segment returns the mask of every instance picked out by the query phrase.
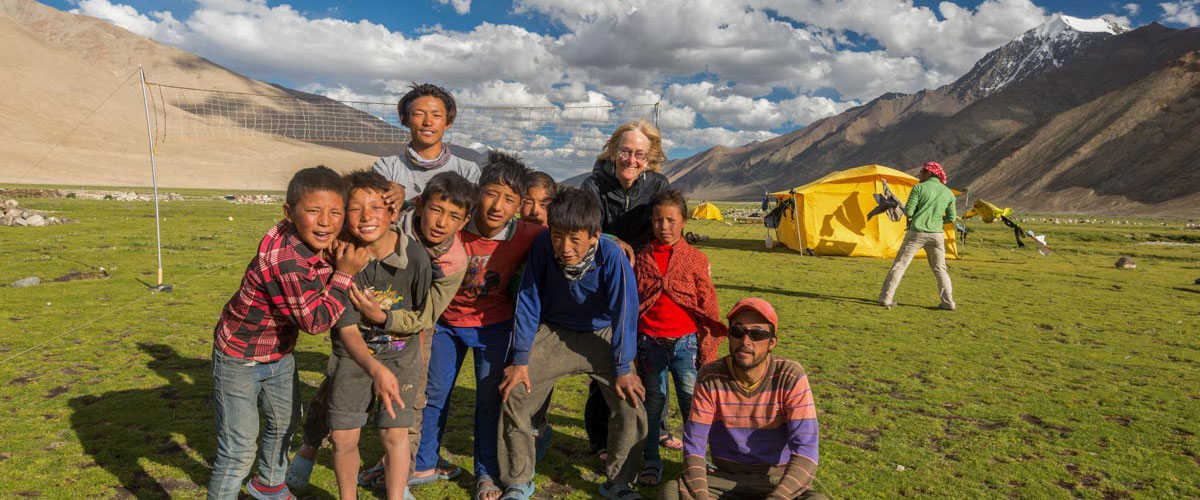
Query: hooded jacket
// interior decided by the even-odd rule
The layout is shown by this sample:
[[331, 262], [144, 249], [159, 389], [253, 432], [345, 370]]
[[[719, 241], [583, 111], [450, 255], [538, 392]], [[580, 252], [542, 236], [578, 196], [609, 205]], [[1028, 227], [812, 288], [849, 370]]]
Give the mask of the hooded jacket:
[[616, 236], [636, 249], [648, 243], [652, 237], [651, 224], [651, 200], [658, 192], [670, 188], [669, 182], [665, 176], [657, 172], [647, 170], [642, 172], [628, 191], [623, 189], [615, 175], [615, 164], [608, 160], [597, 160], [591, 175], [582, 182], [581, 188], [597, 197], [600, 202], [602, 214], [602, 232]]

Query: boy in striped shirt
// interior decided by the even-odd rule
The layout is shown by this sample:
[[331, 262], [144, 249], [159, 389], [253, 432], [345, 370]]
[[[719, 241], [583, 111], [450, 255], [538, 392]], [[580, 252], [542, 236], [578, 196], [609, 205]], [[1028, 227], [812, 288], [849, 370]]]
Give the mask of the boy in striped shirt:
[[[825, 496], [810, 490], [818, 462], [818, 428], [814, 403], [805, 372], [800, 364], [771, 354], [777, 343], [778, 317], [771, 305], [761, 298], [747, 298], [738, 302], [728, 314], [730, 355], [701, 367], [696, 385], [689, 418], [684, 429], [684, 469], [682, 478], [666, 484], [660, 495], [661, 499], [790, 500], [825, 500]], [[706, 448], [710, 448], [715, 471], [709, 474], [705, 461]]]

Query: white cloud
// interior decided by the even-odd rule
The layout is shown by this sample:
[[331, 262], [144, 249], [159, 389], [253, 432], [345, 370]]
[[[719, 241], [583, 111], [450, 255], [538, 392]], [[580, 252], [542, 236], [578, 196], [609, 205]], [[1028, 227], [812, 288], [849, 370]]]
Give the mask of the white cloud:
[[1141, 5], [1134, 3], [1126, 3], [1121, 8], [1125, 11], [1131, 16], [1136, 16], [1141, 10]]
[[167, 44], [176, 45], [183, 43], [186, 39], [183, 33], [184, 27], [170, 12], [151, 12], [149, 16], [138, 13], [136, 9], [128, 5], [118, 4], [113, 4], [107, 0], [83, 0], [78, 3], [78, 8], [70, 10], [71, 13], [81, 14], [102, 19], [139, 35], [151, 38]]
[[444, 5], [451, 4], [457, 14], [464, 15], [470, 13], [471, 0], [437, 0], [440, 4]]
[[[483, 113], [472, 122], [456, 123], [451, 139], [461, 144], [479, 143], [477, 132], [486, 130], [499, 146], [572, 168], [586, 168], [596, 153], [594, 132], [574, 143], [571, 135], [589, 127], [609, 127], [630, 117], [606, 106], [616, 103], [659, 103], [658, 120], [673, 147], [692, 149], [718, 144], [730, 146], [774, 136], [769, 130], [802, 126], [887, 92], [910, 92], [944, 85], [967, 71], [979, 57], [1045, 20], [1046, 12], [1029, 0], [984, 0], [969, 8], [945, 0], [934, 9], [903, 0], [515, 0], [512, 11], [517, 14], [543, 17], [556, 25], [555, 34], [538, 33], [517, 25], [482, 23], [467, 31], [448, 30], [438, 24], [405, 34], [368, 20], [354, 22], [307, 13], [286, 4], [269, 5], [265, 0], [197, 0], [187, 19], [176, 19], [168, 12], [144, 12], [107, 0], [79, 0], [77, 11], [107, 20], [132, 31], [196, 53], [247, 75], [298, 84], [301, 89], [340, 100], [395, 102], [412, 81], [434, 82], [452, 90], [461, 105], [544, 107], [537, 117], [517, 118]], [[1164, 20], [1196, 25], [1197, 0], [1163, 3]], [[471, 0], [436, 0], [462, 14], [470, 13]], [[876, 47], [866, 51], [853, 40], [872, 39]], [[715, 126], [695, 129], [698, 118]], [[1136, 3], [1121, 8], [1135, 16]], [[553, 120], [569, 122], [554, 129]]]
[[1182, 24], [1191, 27], [1195, 27], [1200, 26], [1200, 0], [1181, 0], [1176, 2], [1158, 3], [1159, 7], [1163, 9], [1164, 13], [1162, 19], [1166, 22], [1172, 22]]

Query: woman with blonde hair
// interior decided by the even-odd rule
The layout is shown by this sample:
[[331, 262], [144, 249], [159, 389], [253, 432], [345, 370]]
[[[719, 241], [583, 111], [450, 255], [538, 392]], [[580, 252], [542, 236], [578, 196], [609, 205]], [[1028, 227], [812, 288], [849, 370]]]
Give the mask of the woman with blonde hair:
[[670, 187], [667, 177], [657, 172], [665, 158], [659, 129], [644, 119], [620, 125], [609, 138], [597, 158], [592, 174], [582, 183], [581, 187], [596, 196], [601, 203], [603, 218], [602, 228], [603, 232], [616, 238], [629, 247], [626, 251], [632, 259], [632, 253], [651, 240], [650, 217], [650, 202], [655, 194]]

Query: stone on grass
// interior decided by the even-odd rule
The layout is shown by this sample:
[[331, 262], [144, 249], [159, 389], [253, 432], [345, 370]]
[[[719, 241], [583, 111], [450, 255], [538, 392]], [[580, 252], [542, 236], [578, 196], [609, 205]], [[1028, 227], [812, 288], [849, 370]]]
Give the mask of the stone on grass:
[[12, 199], [8, 199], [4, 201], [4, 205], [6, 210], [10, 210], [15, 208], [18, 206], [18, 202], [16, 200]]
[[1132, 269], [1136, 268], [1136, 265], [1132, 258], [1124, 256], [1122, 256], [1114, 264], [1116, 268], [1121, 269]]
[[25, 221], [28, 226], [35, 227], [41, 227], [47, 225], [46, 219], [42, 215], [34, 214], [26, 217]]
[[22, 287], [35, 286], [40, 284], [42, 280], [38, 277], [34, 276], [32, 277], [28, 277], [14, 282], [9, 286], [16, 287]]

